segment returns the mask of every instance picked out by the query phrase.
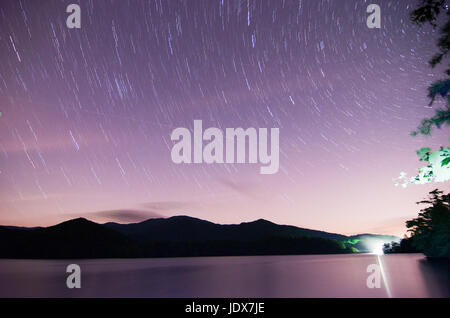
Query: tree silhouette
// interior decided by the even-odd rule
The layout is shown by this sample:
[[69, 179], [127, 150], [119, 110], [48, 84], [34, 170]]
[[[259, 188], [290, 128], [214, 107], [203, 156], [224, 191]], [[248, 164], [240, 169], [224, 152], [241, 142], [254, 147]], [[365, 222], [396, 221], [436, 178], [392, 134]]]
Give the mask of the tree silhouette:
[[[430, 60], [429, 63], [432, 68], [443, 62], [444, 59], [447, 58], [450, 50], [450, 12], [445, 0], [422, 0], [421, 5], [411, 13], [410, 17], [413, 22], [421, 26], [427, 23], [431, 24], [434, 29], [438, 27], [437, 23], [442, 12], [446, 12], [446, 21], [439, 31], [440, 35], [437, 43], [438, 51]], [[430, 85], [428, 89], [428, 95], [431, 107], [435, 100], [439, 96], [446, 101], [446, 105], [444, 109], [437, 109], [435, 116], [423, 120], [417, 131], [412, 132], [413, 137], [419, 134], [430, 135], [433, 127], [441, 128], [443, 125], [450, 124], [450, 79], [446, 78], [435, 82]], [[446, 75], [450, 76], [450, 67], [444, 71]]]
[[[442, 19], [442, 12], [446, 12], [444, 25], [439, 30], [440, 35], [437, 44], [438, 52], [428, 62], [433, 69], [447, 57], [450, 50], [450, 12], [445, 0], [423, 0], [418, 8], [411, 12], [410, 19], [415, 23], [421, 26], [428, 23], [437, 29], [439, 23]], [[402, 172], [395, 182], [396, 186], [400, 184], [405, 187], [409, 184], [423, 184], [433, 182], [444, 182], [450, 180], [450, 147], [441, 147], [440, 151], [431, 152], [430, 148], [425, 147], [417, 151], [421, 161], [427, 161], [428, 165], [419, 169], [419, 173], [413, 177], [407, 177], [406, 173]], [[423, 119], [421, 123], [416, 130], [411, 133], [412, 137], [420, 134], [430, 136], [434, 127], [440, 128], [450, 124], [450, 80], [447, 76], [447, 78], [436, 81], [431, 84], [428, 89], [428, 96], [430, 99], [430, 108], [435, 101], [437, 97], [441, 97], [445, 102], [444, 108], [437, 108], [433, 117]], [[450, 68], [446, 68], [445, 75], [450, 76]]]
[[407, 221], [406, 224], [410, 232], [413, 246], [426, 255], [430, 257], [443, 258], [450, 258], [450, 194], [443, 194], [443, 192], [436, 189], [430, 193], [429, 200], [417, 202], [417, 204], [426, 204], [431, 205], [424, 209], [422, 209], [417, 218]]

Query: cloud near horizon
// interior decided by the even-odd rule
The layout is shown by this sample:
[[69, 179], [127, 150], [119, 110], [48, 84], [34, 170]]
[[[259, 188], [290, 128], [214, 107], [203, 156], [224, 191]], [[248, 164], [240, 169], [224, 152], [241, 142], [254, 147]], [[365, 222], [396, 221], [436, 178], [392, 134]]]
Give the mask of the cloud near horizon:
[[119, 209], [115, 210], [109, 210], [73, 215], [72, 216], [98, 219], [107, 220], [115, 222], [135, 223], [144, 221], [149, 219], [156, 218], [164, 218], [165, 216], [156, 212], [148, 210], [128, 209]]

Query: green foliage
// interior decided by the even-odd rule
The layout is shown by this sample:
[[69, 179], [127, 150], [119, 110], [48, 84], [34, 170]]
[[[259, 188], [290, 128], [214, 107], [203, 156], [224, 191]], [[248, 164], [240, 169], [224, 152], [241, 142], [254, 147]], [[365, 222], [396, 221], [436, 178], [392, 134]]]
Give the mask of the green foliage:
[[401, 185], [405, 187], [410, 184], [422, 184], [434, 182], [444, 182], [450, 180], [450, 148], [445, 148], [441, 147], [440, 151], [431, 152], [431, 148], [425, 147], [417, 151], [417, 153], [421, 161], [425, 161], [429, 163], [428, 165], [420, 168], [419, 172], [416, 176], [408, 178], [406, 173], [402, 172], [399, 177], [395, 181], [395, 186]]
[[448, 93], [450, 89], [450, 80], [446, 79], [448, 80], [440, 80], [432, 83], [430, 87], [428, 89], [428, 96], [431, 100], [430, 106], [433, 102], [434, 102], [435, 98], [440, 95], [443, 99], [448, 98]]
[[[439, 52], [430, 59], [429, 64], [433, 67], [442, 62], [443, 58], [447, 55], [450, 49], [450, 11], [448, 11], [446, 1], [444, 0], [422, 0], [420, 6], [411, 13], [410, 18], [412, 21], [420, 26], [422, 26], [427, 23], [430, 23], [435, 29], [437, 26], [437, 22], [438, 18], [442, 12], [446, 11], [447, 13], [448, 20], [440, 30], [440, 36], [438, 40], [437, 45]], [[450, 75], [449, 70], [446, 70], [447, 75]]]
[[343, 242], [346, 244], [354, 245], [361, 241], [360, 239], [359, 239], [350, 239]]
[[[420, 160], [430, 162], [427, 166], [421, 167], [418, 174], [414, 177], [410, 178], [406, 178], [406, 173], [402, 172], [395, 182], [396, 187], [400, 184], [405, 187], [409, 184], [423, 184], [433, 182], [442, 182], [450, 180], [450, 148], [442, 148], [438, 151], [431, 153], [431, 148], [425, 147], [417, 151]], [[421, 26], [426, 23], [430, 23], [436, 29], [438, 18], [442, 11], [446, 11], [447, 21], [444, 26], [440, 29], [440, 35], [437, 45], [439, 52], [429, 62], [432, 68], [442, 62], [447, 55], [450, 49], [450, 12], [445, 0], [422, 0], [420, 6], [411, 13], [411, 20]], [[444, 109], [437, 109], [433, 117], [423, 119], [417, 130], [411, 133], [412, 137], [420, 134], [430, 136], [434, 127], [440, 128], [446, 125], [450, 125], [450, 78], [433, 82], [428, 89], [428, 96], [430, 99], [430, 106], [434, 103], [435, 99], [440, 96], [446, 101], [446, 105]], [[448, 69], [445, 74], [450, 75], [450, 69]]]
[[[435, 54], [429, 62], [432, 67], [435, 67], [436, 65], [441, 63], [444, 57], [446, 57], [450, 49], [450, 20], [445, 23], [445, 24], [440, 30], [441, 35], [438, 41], [437, 45], [439, 49], [439, 53]], [[449, 75], [449, 70], [446, 70], [446, 74]]]
[[447, 156], [443, 161], [442, 159], [441, 166], [442, 167], [447, 166], [450, 162], [450, 156]]
[[417, 203], [431, 205], [426, 208], [421, 210], [417, 218], [407, 221], [406, 224], [411, 234], [412, 244], [418, 250], [430, 257], [445, 258], [450, 258], [450, 194], [443, 195], [443, 192], [436, 189], [430, 193], [429, 201], [428, 199]]
[[[412, 21], [421, 26], [429, 22], [436, 29], [438, 18], [442, 12], [446, 11], [447, 21], [441, 29], [439, 30], [440, 36], [437, 42], [438, 53], [437, 53], [430, 59], [429, 63], [432, 68], [443, 62], [443, 59], [447, 57], [450, 50], [450, 11], [449, 11], [445, 0], [422, 0], [420, 6], [412, 12], [410, 17]], [[439, 128], [446, 124], [450, 124], [450, 79], [444, 79], [432, 83], [428, 89], [428, 96], [430, 99], [430, 107], [438, 96], [446, 100], [446, 109], [437, 109], [434, 117], [424, 119], [416, 131], [412, 131], [411, 135], [415, 136], [419, 134], [430, 135], [433, 127], [435, 126]], [[446, 69], [445, 73], [450, 76], [450, 69]]]
[[411, 20], [417, 24], [422, 25], [428, 22], [434, 27], [438, 27], [435, 22], [441, 11], [445, 10], [445, 0], [422, 0], [420, 6], [411, 13]]
[[429, 159], [431, 149], [427, 147], [424, 147], [417, 151], [418, 156], [420, 157], [420, 161], [428, 161]]
[[436, 113], [434, 117], [422, 120], [421, 124], [417, 129], [417, 130], [412, 132], [411, 134], [412, 136], [416, 136], [419, 134], [425, 135], [427, 136], [431, 135], [432, 130], [433, 126], [435, 126], [440, 129], [442, 126], [446, 125], [450, 125], [450, 104], [448, 104], [446, 109], [440, 109], [436, 110]]

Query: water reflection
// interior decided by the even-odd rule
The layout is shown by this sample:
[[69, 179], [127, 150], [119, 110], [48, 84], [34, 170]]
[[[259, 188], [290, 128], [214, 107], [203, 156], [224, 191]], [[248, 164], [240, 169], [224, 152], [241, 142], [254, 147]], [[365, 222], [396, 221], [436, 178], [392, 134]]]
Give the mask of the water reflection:
[[421, 271], [430, 294], [436, 297], [443, 297], [450, 298], [450, 260], [434, 260], [420, 259], [419, 262], [419, 267]]
[[[0, 260], [0, 297], [293, 297], [388, 297], [386, 286], [382, 283], [380, 288], [367, 288], [367, 267], [371, 264], [382, 263], [388, 285], [393, 297], [449, 297], [449, 263], [429, 262], [420, 254], [377, 255], [361, 254], [356, 255], [263, 256], [251, 257], [214, 257], [192, 258], [150, 259], [53, 260]], [[82, 273], [82, 289], [71, 290], [66, 287], [66, 266], [71, 263], [80, 264]]]

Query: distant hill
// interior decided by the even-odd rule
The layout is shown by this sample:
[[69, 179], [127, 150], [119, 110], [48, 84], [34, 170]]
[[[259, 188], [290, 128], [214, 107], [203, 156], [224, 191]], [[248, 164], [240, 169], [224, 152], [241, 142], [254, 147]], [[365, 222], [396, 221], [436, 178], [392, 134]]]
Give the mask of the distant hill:
[[105, 226], [140, 241], [174, 241], [181, 242], [186, 241], [195, 242], [209, 240], [227, 240], [250, 241], [258, 240], [272, 236], [289, 238], [310, 237], [322, 238], [340, 240], [345, 240], [348, 238], [343, 235], [307, 229], [286, 225], [279, 225], [263, 219], [251, 222], [229, 225], [222, 225], [199, 219], [186, 216], [174, 216], [176, 217], [151, 219], [140, 223], [128, 224], [106, 223]]
[[140, 223], [128, 224], [109, 223], [98, 224], [82, 218], [74, 219], [51, 227], [25, 228], [0, 226], [0, 258], [107, 258], [154, 257], [211, 256], [249, 255], [329, 254], [356, 252], [355, 246], [360, 246], [362, 251], [370, 251], [361, 243], [380, 236], [366, 234], [353, 237], [284, 225], [279, 225], [262, 219], [257, 221], [232, 225], [222, 225], [186, 216], [177, 216], [169, 218], [151, 219]]
[[126, 256], [129, 251], [134, 249], [134, 242], [127, 237], [117, 232], [99, 224], [92, 222], [82, 218], [79, 218], [46, 228], [30, 228], [28, 229], [5, 227], [0, 226], [0, 258], [98, 258], [111, 257], [121, 254]]

